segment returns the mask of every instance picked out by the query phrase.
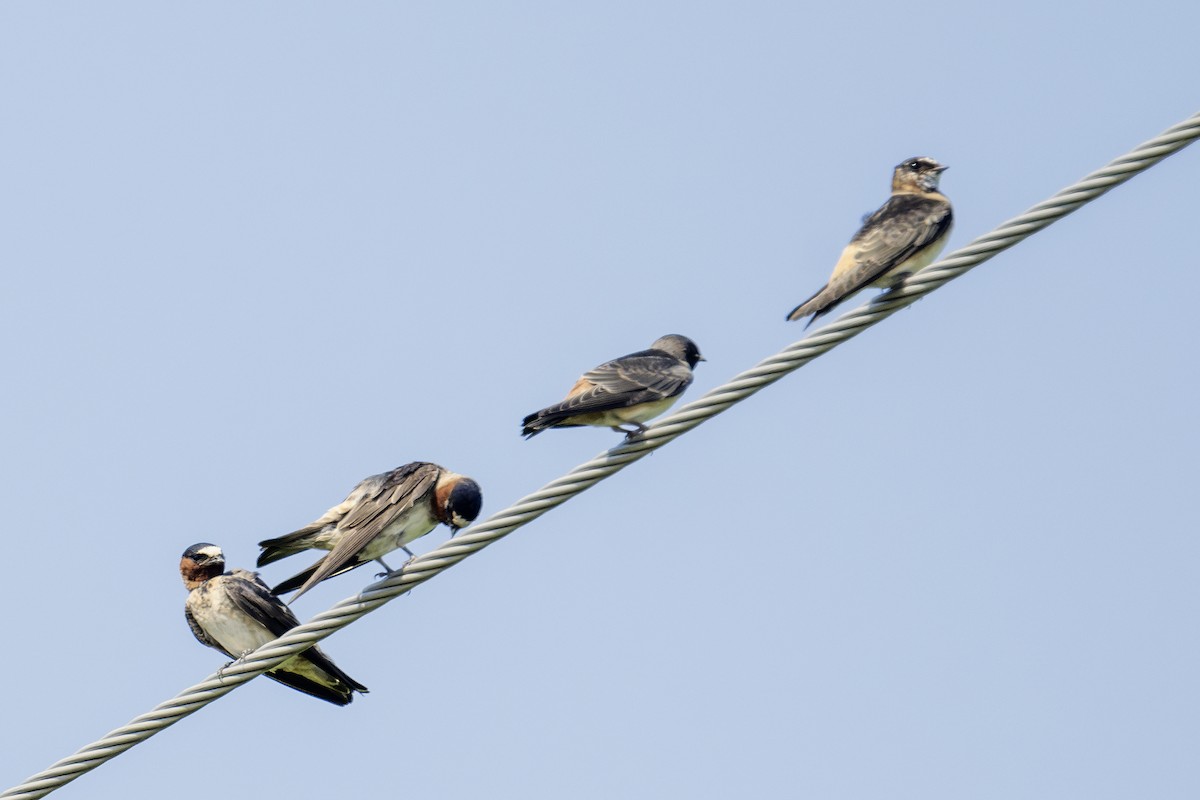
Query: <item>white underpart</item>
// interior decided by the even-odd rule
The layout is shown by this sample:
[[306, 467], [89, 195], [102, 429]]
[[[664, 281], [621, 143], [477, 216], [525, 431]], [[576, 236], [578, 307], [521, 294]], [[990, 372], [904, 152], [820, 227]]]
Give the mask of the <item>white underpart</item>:
[[680, 398], [676, 395], [672, 397], [631, 407], [599, 412], [589, 412], [571, 416], [570, 421], [588, 425], [613, 427], [628, 423], [643, 423], [658, 416], [667, 410]]
[[623, 423], [629, 422], [640, 423], [645, 422], [662, 414], [668, 409], [679, 399], [678, 395], [651, 403], [641, 404], [635, 408], [617, 410], [611, 413], [613, 417]]
[[429, 512], [428, 503], [422, 502], [407, 513], [402, 514], [368, 543], [361, 553], [362, 560], [375, 560], [429, 533], [440, 522]]
[[227, 652], [236, 657], [253, 650], [276, 638], [267, 629], [244, 614], [229, 597], [225, 587], [232, 577], [222, 575], [209, 580], [188, 595], [187, 607], [198, 625]]

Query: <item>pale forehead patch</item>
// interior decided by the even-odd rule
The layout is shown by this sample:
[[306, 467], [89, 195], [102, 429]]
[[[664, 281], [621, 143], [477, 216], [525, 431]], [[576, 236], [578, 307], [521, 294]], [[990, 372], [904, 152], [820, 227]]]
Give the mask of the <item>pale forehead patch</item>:
[[220, 558], [223, 554], [221, 548], [215, 545], [210, 544], [198, 549], [195, 553], [210, 558]]

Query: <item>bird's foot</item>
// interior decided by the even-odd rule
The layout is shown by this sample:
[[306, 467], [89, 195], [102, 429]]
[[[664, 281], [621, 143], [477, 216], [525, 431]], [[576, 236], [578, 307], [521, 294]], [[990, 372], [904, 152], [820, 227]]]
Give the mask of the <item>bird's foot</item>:
[[648, 430], [647, 426], [636, 422], [634, 423], [629, 423], [635, 426], [632, 430], [619, 426], [612, 426], [612, 430], [625, 434], [626, 440], [632, 440], [643, 434]]
[[253, 650], [243, 650], [236, 659], [230, 661], [225, 664], [217, 671], [218, 679], [223, 680], [224, 675], [227, 670], [234, 666], [244, 662], [245, 659]]
[[909, 272], [903, 272], [893, 276], [890, 283], [881, 294], [876, 298], [881, 300], [888, 299], [902, 288], [907, 280], [915, 273]]
[[394, 570], [380, 559], [375, 560], [385, 567], [386, 571], [381, 573], [377, 573], [375, 577], [379, 579], [390, 577], [400, 572], [413, 561], [416, 557], [406, 546], [401, 547], [409, 557], [398, 569]]

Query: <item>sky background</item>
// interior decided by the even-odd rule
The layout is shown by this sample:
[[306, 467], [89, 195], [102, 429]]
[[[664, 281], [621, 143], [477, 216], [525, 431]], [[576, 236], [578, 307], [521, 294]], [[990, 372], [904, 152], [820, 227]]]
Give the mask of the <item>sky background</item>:
[[[7, 514], [0, 619], [5, 645], [0, 788], [13, 785], [210, 674], [227, 659], [195, 642], [184, 621], [178, 556], [195, 541], [221, 544], [231, 566], [252, 567], [258, 540], [297, 529], [343, 498], [361, 477], [430, 459], [480, 481], [489, 515], [618, 441], [607, 429], [563, 430], [522, 441], [520, 418], [560, 398], [582, 371], [673, 332], [691, 336], [706, 354], [689, 399], [802, 337], [783, 315], [819, 288], [862, 217], [885, 201], [892, 165], [917, 154], [951, 165], [941, 185], [956, 207], [953, 250], [1198, 110], [1195, 4], [1016, 1], [1003, 6], [956, 3], [76, 3], [0, 3], [0, 369], [0, 505]], [[325, 642], [326, 652], [372, 692], [341, 709], [258, 679], [58, 792], [65, 798], [260, 796], [484, 798], [1194, 798], [1200, 787], [1198, 404], [1195, 220], [1200, 196], [1200, 147], [1190, 148]], [[296, 603], [305, 620], [370, 582], [366, 569], [325, 583]], [[310, 563], [302, 555], [263, 570], [272, 583]], [[443, 527], [416, 545], [422, 553], [447, 538]]]

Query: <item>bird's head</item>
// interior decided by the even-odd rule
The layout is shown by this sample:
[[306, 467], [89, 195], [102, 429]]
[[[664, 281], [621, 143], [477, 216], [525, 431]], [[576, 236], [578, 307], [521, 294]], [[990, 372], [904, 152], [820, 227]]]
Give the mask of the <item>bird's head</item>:
[[688, 364], [689, 368], [694, 368], [697, 363], [706, 360], [701, 354], [695, 342], [685, 336], [674, 334], [659, 337], [652, 345], [650, 349], [662, 351]]
[[895, 167], [892, 186], [893, 191], [910, 191], [929, 192], [937, 190], [941, 173], [949, 168], [928, 157], [913, 157], [906, 160]]
[[188, 548], [182, 556], [180, 564], [180, 572], [185, 586], [189, 591], [196, 588], [211, 578], [221, 575], [225, 569], [225, 560], [221, 548], [213, 544], [207, 543], [197, 543]]
[[479, 486], [473, 479], [455, 474], [452, 480], [448, 481], [436, 491], [437, 512], [439, 520], [450, 527], [455, 532], [471, 524], [479, 514], [482, 506], [482, 494]]

